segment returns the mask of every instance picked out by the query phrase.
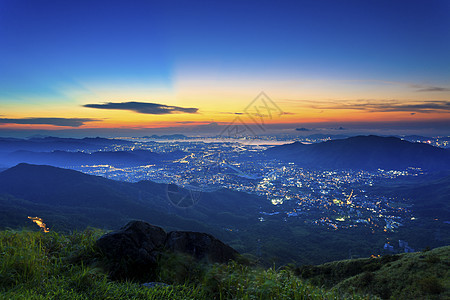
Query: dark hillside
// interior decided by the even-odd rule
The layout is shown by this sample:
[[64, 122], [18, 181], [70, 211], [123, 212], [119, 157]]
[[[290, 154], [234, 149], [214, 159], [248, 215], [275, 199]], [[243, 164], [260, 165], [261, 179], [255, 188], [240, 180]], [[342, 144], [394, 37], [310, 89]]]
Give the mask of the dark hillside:
[[382, 257], [348, 260], [333, 262], [317, 266], [304, 266], [297, 269], [297, 274], [304, 279], [309, 279], [312, 283], [341, 291], [355, 290], [359, 293], [376, 295], [384, 299], [448, 299], [450, 295], [450, 246], [423, 252], [394, 255], [387, 255]]
[[410, 167], [418, 167], [428, 170], [450, 170], [450, 150], [439, 148], [423, 143], [412, 143], [393, 137], [367, 136], [357, 136], [345, 139], [333, 140], [315, 144], [304, 144], [297, 142], [290, 144], [272, 147], [265, 151], [268, 157], [281, 159], [286, 161], [293, 162], [305, 167], [332, 169], [363, 169], [372, 170], [380, 168], [389, 170], [396, 169], [404, 169]]
[[6, 211], [11, 211], [8, 206], [15, 211], [25, 211], [29, 214], [35, 214], [35, 209], [52, 216], [79, 218], [78, 222], [72, 222], [82, 228], [86, 226], [93, 226], [111, 228], [111, 224], [121, 224], [130, 219], [139, 219], [146, 220], [154, 224], [187, 230], [208, 230], [209, 225], [218, 228], [234, 225], [250, 225], [257, 221], [257, 217], [260, 207], [269, 207], [270, 203], [256, 196], [225, 190], [220, 190], [213, 192], [199, 192], [190, 198], [191, 194], [187, 191], [177, 187], [177, 191], [182, 197], [187, 196], [184, 203], [173, 202], [168, 196], [168, 185], [145, 181], [137, 183], [128, 183], [111, 180], [101, 177], [84, 174], [76, 171], [47, 166], [21, 164], [0, 173], [0, 194], [3, 200], [2, 204]]

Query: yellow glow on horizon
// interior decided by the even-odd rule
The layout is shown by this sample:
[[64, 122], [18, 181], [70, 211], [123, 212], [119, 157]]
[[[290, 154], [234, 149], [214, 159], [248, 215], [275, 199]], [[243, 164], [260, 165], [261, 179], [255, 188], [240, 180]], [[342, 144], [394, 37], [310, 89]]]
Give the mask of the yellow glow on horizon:
[[[253, 80], [237, 76], [236, 78], [213, 76], [190, 76], [180, 73], [175, 79], [173, 87], [150, 85], [143, 83], [84, 83], [81, 88], [62, 87], [61, 93], [65, 96], [59, 101], [46, 101], [40, 98], [20, 102], [2, 101], [0, 118], [79, 118], [94, 119], [99, 121], [86, 122], [83, 126], [74, 128], [150, 128], [186, 126], [212, 123], [228, 124], [238, 116], [245, 118], [244, 111], [247, 105], [263, 90], [281, 109], [285, 114], [273, 118], [264, 120], [266, 124], [283, 123], [356, 122], [409, 121], [442, 120], [449, 119], [450, 113], [444, 112], [412, 113], [408, 111], [373, 111], [364, 108], [364, 103], [399, 104], [415, 104], [432, 100], [439, 101], [447, 100], [450, 94], [446, 92], [432, 94], [420, 92], [405, 83], [390, 82], [371, 80], [311, 80], [299, 78], [257, 78]], [[129, 101], [145, 102], [199, 109], [197, 114], [180, 113], [156, 115], [136, 113], [132, 111], [99, 109], [82, 107], [86, 104], [99, 104], [109, 102], [131, 102]], [[66, 129], [75, 127], [43, 125], [0, 124], [0, 128], [33, 129]], [[347, 105], [361, 106], [361, 109], [353, 109]]]

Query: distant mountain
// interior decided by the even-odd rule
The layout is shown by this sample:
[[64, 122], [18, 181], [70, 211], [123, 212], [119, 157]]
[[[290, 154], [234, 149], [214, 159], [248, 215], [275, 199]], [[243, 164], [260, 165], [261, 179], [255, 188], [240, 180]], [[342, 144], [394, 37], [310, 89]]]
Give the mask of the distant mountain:
[[421, 143], [412, 143], [393, 137], [372, 136], [358, 136], [345, 139], [333, 140], [315, 144], [303, 144], [298, 142], [274, 147], [267, 149], [264, 153], [270, 158], [275, 158], [296, 163], [302, 166], [307, 167], [329, 169], [376, 169], [380, 168], [389, 170], [394, 169], [401, 169], [409, 167], [419, 167], [428, 170], [446, 170], [450, 169], [450, 151]]
[[430, 139], [430, 137], [423, 136], [417, 135], [407, 135], [409, 136], [405, 136], [402, 138], [408, 141], [426, 141]]
[[[0, 173], [0, 228], [32, 228], [36, 226], [26, 217], [35, 216], [42, 217], [51, 231], [81, 230], [89, 226], [107, 229], [117, 229], [123, 224], [134, 219], [139, 219], [169, 230], [182, 230], [207, 232], [226, 242], [242, 253], [250, 253], [278, 263], [287, 263], [296, 261], [300, 264], [318, 263], [347, 257], [350, 249], [359, 255], [369, 256], [382, 247], [386, 239], [384, 231], [371, 233], [369, 229], [362, 226], [346, 230], [332, 230], [328, 228], [306, 224], [302, 217], [292, 218], [283, 213], [270, 217], [264, 215], [264, 221], [260, 212], [271, 212], [275, 207], [264, 197], [223, 189], [212, 192], [189, 191], [172, 184], [168, 185], [147, 181], [135, 183], [121, 182], [81, 173], [76, 171], [41, 165], [19, 164]], [[392, 233], [393, 239], [407, 239], [414, 248], [434, 247], [448, 244], [449, 227], [445, 227], [444, 219], [438, 221], [422, 218], [414, 212], [419, 219], [414, 228], [399, 227], [399, 233]], [[431, 201], [423, 198], [423, 206], [441, 207], [439, 201], [448, 201], [448, 186], [439, 186], [441, 177], [435, 179], [436, 185], [428, 187], [444, 197]], [[434, 231], [438, 225], [440, 229], [441, 240], [435, 240]], [[423, 196], [426, 197], [428, 192], [424, 190]], [[410, 209], [415, 210], [415, 204]]]
[[38, 164], [65, 167], [80, 165], [101, 165], [126, 166], [137, 166], [157, 163], [162, 161], [175, 160], [185, 156], [185, 152], [179, 150], [166, 153], [157, 153], [145, 150], [121, 151], [100, 151], [91, 153], [79, 152], [68, 152], [59, 150], [50, 152], [35, 152], [22, 150], [0, 156], [0, 165], [13, 166], [22, 163]]
[[184, 139], [188, 138], [188, 137], [182, 134], [171, 134], [169, 135], [157, 135], [145, 136], [142, 138], [157, 139]]
[[310, 134], [312, 135], [308, 135], [307, 138], [312, 139], [326, 139], [328, 138], [333, 140], [338, 139], [342, 139], [350, 137], [348, 135], [336, 134]]
[[420, 217], [427, 217], [446, 221], [450, 221], [450, 170], [447, 172], [435, 173], [431, 175], [397, 181], [396, 184], [385, 184], [371, 187], [369, 190], [375, 194], [382, 195], [395, 195], [402, 198], [409, 199], [414, 205], [414, 213]]
[[[180, 188], [173, 189], [173, 185], [160, 184], [149, 181], [143, 181], [136, 183], [119, 182], [96, 176], [84, 174], [80, 172], [48, 166], [20, 164], [0, 173], [0, 227], [25, 224], [28, 215], [38, 215], [45, 219], [57, 229], [66, 229], [83, 228], [90, 226], [113, 229], [132, 219], [140, 219], [167, 228], [200, 231], [208, 232], [214, 234], [214, 228], [219, 228], [238, 225], [247, 226], [256, 222], [260, 208], [267, 209], [272, 205], [266, 200], [256, 196], [228, 190], [221, 190], [213, 192], [197, 192], [193, 207], [188, 207], [182, 202], [191, 201], [184, 196], [190, 197], [192, 194]], [[219, 230], [219, 235], [224, 230]], [[168, 192], [172, 193], [169, 198]]]
[[7, 153], [21, 150], [34, 151], [45, 151], [43, 152], [58, 150], [66, 151], [91, 150], [99, 150], [107, 146], [118, 145], [132, 145], [134, 142], [117, 139], [111, 139], [96, 137], [98, 138], [85, 138], [81, 139], [50, 137], [37, 137], [33, 138], [27, 139], [3, 138], [0, 138], [0, 153], [2, 152]]

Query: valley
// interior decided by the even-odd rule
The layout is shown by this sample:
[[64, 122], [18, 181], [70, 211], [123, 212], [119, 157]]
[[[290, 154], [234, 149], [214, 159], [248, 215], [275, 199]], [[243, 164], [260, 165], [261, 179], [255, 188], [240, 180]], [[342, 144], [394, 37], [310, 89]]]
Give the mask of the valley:
[[[0, 225], [5, 228], [9, 226], [31, 226], [26, 217], [30, 215], [42, 217], [52, 229], [65, 231], [92, 226], [111, 230], [131, 219], [141, 219], [165, 228], [204, 231], [219, 237], [242, 253], [247, 253], [267, 263], [321, 263], [338, 259], [412, 251], [449, 244], [450, 226], [448, 217], [448, 174], [413, 166], [402, 169], [329, 169], [305, 167], [297, 163], [270, 157], [265, 153], [272, 145], [256, 143], [178, 140], [168, 139], [164, 141], [144, 138], [139, 140], [93, 139], [80, 146], [81, 139], [57, 140], [57, 147], [66, 159], [55, 163], [52, 151], [30, 157], [24, 161], [32, 164], [38, 156], [39, 162], [72, 170], [22, 164], [0, 173], [0, 205], [9, 211]], [[126, 165], [119, 159], [104, 163], [105, 156], [114, 157], [115, 153], [129, 157], [141, 156], [139, 165]], [[46, 143], [49, 150], [55, 141], [47, 139], [33, 142]], [[433, 196], [434, 202], [424, 203], [429, 193], [440, 193]], [[398, 246], [398, 240], [405, 241], [408, 248]], [[414, 193], [408, 192], [421, 185], [420, 190]]]

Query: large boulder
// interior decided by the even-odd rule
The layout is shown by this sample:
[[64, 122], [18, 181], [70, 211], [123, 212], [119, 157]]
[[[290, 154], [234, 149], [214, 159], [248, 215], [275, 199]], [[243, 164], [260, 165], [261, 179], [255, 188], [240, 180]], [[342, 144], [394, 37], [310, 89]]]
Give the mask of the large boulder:
[[151, 277], [152, 272], [156, 267], [157, 258], [163, 249], [167, 234], [161, 227], [154, 226], [142, 221], [131, 221], [119, 230], [105, 235], [98, 239], [97, 244], [98, 247], [108, 260], [109, 265], [110, 275], [113, 279], [140, 278], [147, 277]]
[[186, 253], [200, 260], [205, 259], [209, 262], [216, 263], [225, 263], [236, 258], [239, 253], [232, 248], [211, 235], [205, 233], [180, 231], [173, 231], [168, 234], [165, 244], [166, 248], [167, 249], [172, 251]]
[[198, 260], [203, 260], [213, 263], [225, 263], [238, 257], [238, 252], [229, 246], [209, 234], [196, 232], [174, 231], [168, 234], [160, 227], [154, 226], [142, 221], [131, 221], [119, 230], [105, 235], [97, 240], [97, 246], [106, 258], [108, 270], [112, 279], [123, 279], [154, 280], [158, 266], [157, 262], [163, 252], [181, 252], [192, 256]]

